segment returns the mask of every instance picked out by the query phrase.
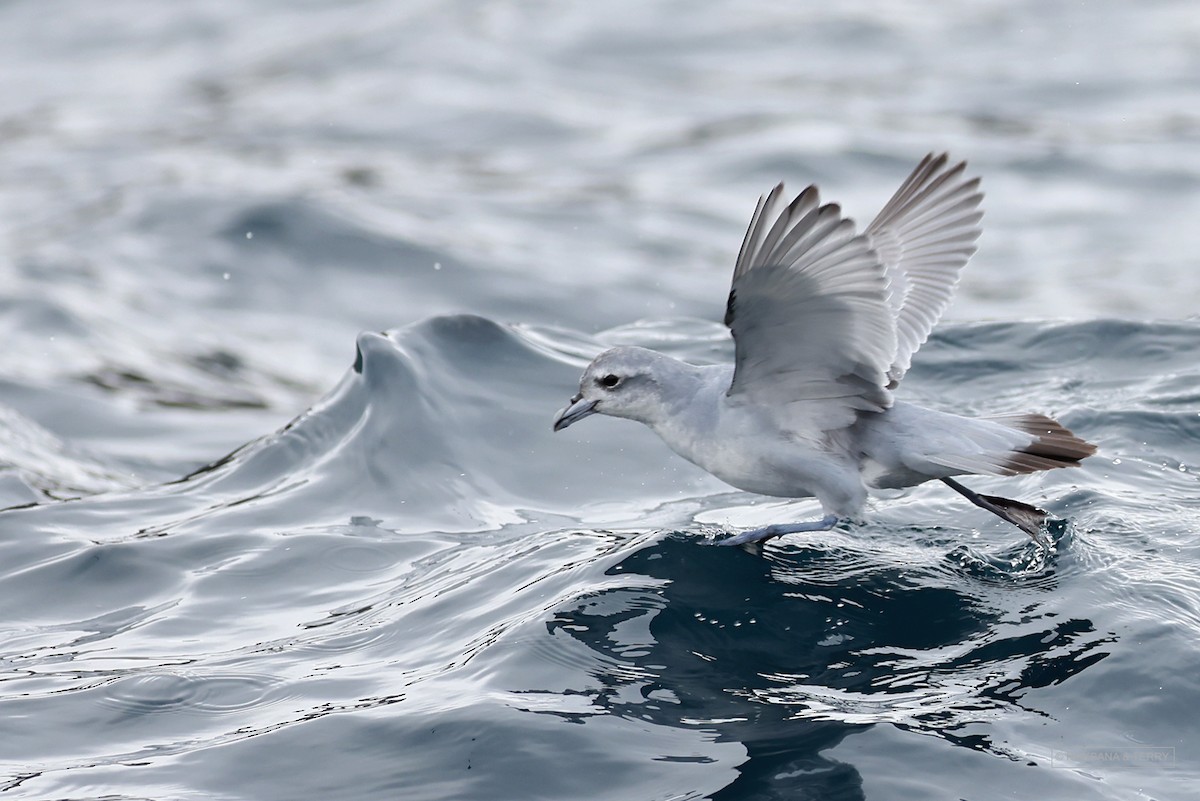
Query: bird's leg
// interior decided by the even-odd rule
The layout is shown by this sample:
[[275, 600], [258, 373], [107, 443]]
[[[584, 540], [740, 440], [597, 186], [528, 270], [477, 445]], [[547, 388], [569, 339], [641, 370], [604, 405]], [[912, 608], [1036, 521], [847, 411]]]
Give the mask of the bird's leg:
[[835, 515], [829, 514], [820, 520], [786, 524], [774, 524], [749, 530], [720, 541], [716, 544], [728, 546], [755, 543], [760, 543], [775, 537], [783, 535], [802, 532], [821, 531], [832, 529], [837, 523], [839, 518]]
[[943, 482], [977, 506], [989, 511], [1008, 522], [1016, 526], [1026, 533], [1040, 546], [1047, 549], [1049, 545], [1040, 530], [1048, 515], [1045, 511], [1031, 505], [1002, 497], [978, 494], [950, 478], [942, 478]]

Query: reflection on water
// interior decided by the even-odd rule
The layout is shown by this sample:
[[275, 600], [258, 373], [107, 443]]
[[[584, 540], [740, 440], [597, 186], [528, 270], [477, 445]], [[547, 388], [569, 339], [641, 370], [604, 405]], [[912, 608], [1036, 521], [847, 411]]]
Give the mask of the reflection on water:
[[793, 546], [756, 554], [697, 546], [693, 538], [671, 535], [629, 556], [608, 571], [633, 582], [578, 599], [573, 605], [556, 609], [547, 630], [582, 641], [597, 654], [592, 674], [599, 686], [585, 692], [592, 709], [667, 726], [696, 729], [745, 746], [749, 758], [725, 793], [731, 798], [807, 793], [814, 797], [846, 797], [846, 787], [859, 785], [852, 767], [822, 755], [846, 735], [867, 724], [884, 723], [943, 738], [958, 745], [1018, 760], [1026, 758], [985, 735], [959, 733], [966, 725], [999, 714], [1047, 714], [1022, 702], [1029, 689], [1059, 684], [1104, 658], [1115, 637], [1084, 618], [1063, 619], [1053, 605], [1056, 581], [1024, 582], [1011, 575], [1007, 585], [973, 580], [971, 572], [946, 563], [892, 567], [843, 549]]

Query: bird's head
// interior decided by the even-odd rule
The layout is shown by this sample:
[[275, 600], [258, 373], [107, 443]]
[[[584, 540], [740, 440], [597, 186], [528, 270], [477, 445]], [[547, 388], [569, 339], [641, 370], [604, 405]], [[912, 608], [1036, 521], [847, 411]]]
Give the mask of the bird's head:
[[579, 391], [555, 417], [553, 429], [559, 431], [586, 417], [596, 413], [627, 418], [650, 424], [660, 416], [664, 409], [663, 387], [660, 380], [668, 362], [675, 362], [669, 357], [640, 347], [617, 347], [601, 353], [585, 369], [580, 382]]

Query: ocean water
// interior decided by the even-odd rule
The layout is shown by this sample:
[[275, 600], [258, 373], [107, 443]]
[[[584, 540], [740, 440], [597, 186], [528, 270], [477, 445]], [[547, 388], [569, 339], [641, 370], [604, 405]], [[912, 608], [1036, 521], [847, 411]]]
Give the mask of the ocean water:
[[[0, 508], [0, 799], [1181, 799], [1200, 785], [1200, 483], [1200, 226], [1200, 25], [1190, 3], [844, 3], [833, 9], [775, 4], [359, 2], [164, 3], [15, 0], [0, 7]], [[597, 417], [556, 435], [549, 427], [591, 355], [618, 342], [644, 345], [702, 363], [732, 358], [721, 316], [733, 257], [756, 196], [777, 181], [816, 182], [860, 221], [869, 218], [922, 154], [947, 147], [985, 178], [986, 232], [946, 322], [922, 350], [900, 393], [905, 399], [962, 413], [1051, 412], [1102, 449], [1079, 469], [967, 485], [1042, 505], [1052, 513], [1050, 552], [938, 485], [876, 497], [863, 524], [780, 539], [757, 551], [712, 547], [729, 530], [811, 517], [816, 505], [740, 494], [677, 458], [640, 425]]]

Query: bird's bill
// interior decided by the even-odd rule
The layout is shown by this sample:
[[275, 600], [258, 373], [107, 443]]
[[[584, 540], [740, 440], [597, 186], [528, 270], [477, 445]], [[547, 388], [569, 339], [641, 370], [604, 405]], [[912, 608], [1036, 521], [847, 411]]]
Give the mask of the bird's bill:
[[584, 400], [581, 395], [576, 394], [571, 400], [569, 405], [557, 413], [553, 425], [553, 430], [557, 432], [588, 416], [595, 413], [596, 400]]

